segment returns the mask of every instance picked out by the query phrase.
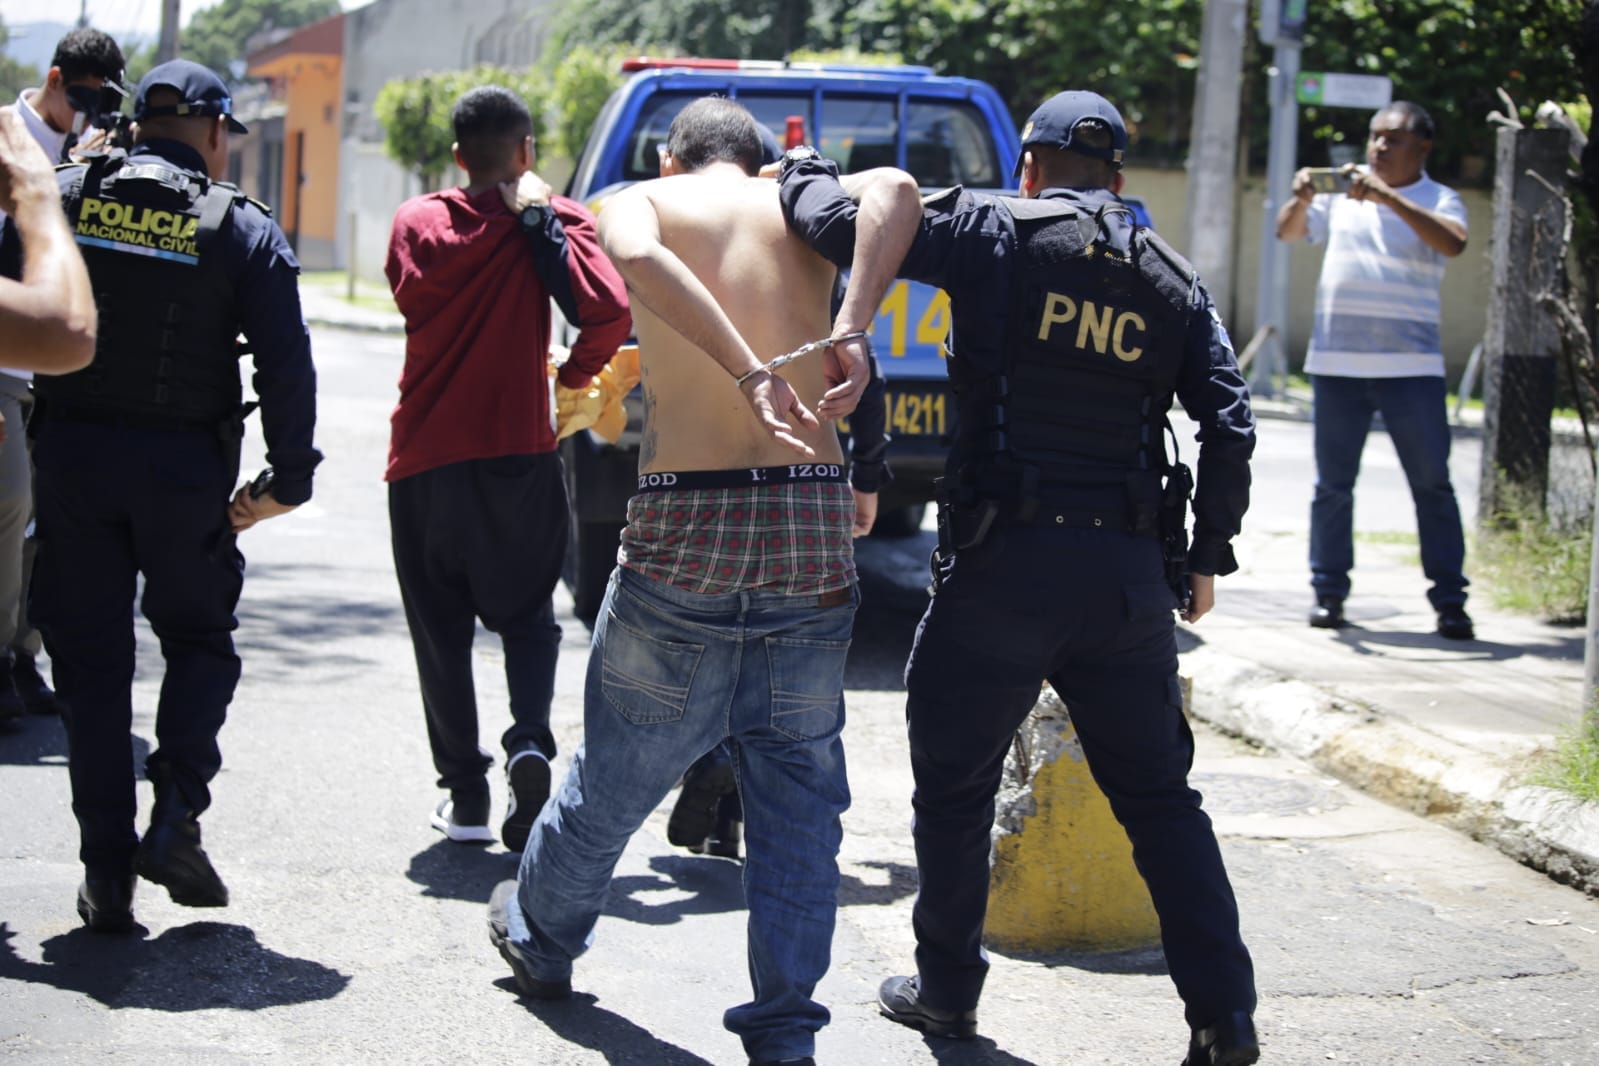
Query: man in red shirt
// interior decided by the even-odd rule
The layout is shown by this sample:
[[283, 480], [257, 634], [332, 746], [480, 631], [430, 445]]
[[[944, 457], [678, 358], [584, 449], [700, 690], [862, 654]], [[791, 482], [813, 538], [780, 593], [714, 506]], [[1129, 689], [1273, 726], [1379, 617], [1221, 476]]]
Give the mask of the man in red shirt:
[[431, 747], [440, 787], [448, 790], [431, 822], [455, 842], [491, 842], [488, 772], [494, 759], [480, 748], [471, 654], [476, 620], [501, 637], [513, 724], [502, 738], [510, 796], [500, 835], [507, 847], [519, 852], [548, 793], [554, 744], [548, 721], [561, 633], [551, 605], [568, 537], [568, 503], [554, 429], [547, 372], [553, 299], [580, 334], [558, 375], [561, 385], [583, 388], [628, 337], [631, 323], [624, 284], [598, 245], [593, 217], [581, 204], [557, 195], [534, 172], [533, 125], [525, 102], [507, 89], [491, 85], [466, 92], [453, 108], [455, 162], [467, 173], [467, 185], [417, 197], [401, 205], [393, 223], [386, 272], [408, 333], [387, 471], [392, 541], [396, 570], [414, 646]]

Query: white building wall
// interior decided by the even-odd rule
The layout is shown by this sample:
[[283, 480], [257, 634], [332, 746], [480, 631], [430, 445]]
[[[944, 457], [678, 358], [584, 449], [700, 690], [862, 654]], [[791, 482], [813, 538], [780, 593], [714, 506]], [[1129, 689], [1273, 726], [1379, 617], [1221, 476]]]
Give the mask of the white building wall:
[[380, 282], [388, 234], [394, 211], [403, 200], [420, 192], [420, 183], [384, 153], [382, 128], [371, 105], [386, 82], [432, 72], [465, 69], [484, 62], [513, 68], [534, 65], [543, 50], [558, 0], [378, 0], [346, 13], [343, 71], [343, 119], [337, 257], [340, 269], [348, 269], [352, 249], [358, 276]]

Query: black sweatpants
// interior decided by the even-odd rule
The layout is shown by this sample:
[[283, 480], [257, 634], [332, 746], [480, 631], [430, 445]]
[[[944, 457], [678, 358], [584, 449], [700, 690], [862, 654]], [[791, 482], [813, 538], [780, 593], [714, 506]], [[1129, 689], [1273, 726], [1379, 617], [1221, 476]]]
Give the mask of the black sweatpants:
[[501, 738], [507, 757], [532, 746], [553, 758], [556, 746], [548, 725], [561, 632], [554, 620], [552, 595], [561, 570], [568, 534], [568, 508], [562, 463], [557, 452], [470, 460], [439, 467], [392, 482], [389, 488], [391, 536], [397, 576], [414, 647], [431, 748], [440, 787], [467, 793], [485, 791], [492, 757], [480, 748], [471, 654], [477, 620], [502, 640], [513, 724]]

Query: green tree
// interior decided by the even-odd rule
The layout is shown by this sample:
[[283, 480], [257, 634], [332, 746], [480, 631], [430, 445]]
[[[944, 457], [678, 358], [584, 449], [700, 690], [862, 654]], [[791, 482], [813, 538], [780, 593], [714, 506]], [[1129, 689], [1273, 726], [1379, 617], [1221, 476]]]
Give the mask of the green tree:
[[455, 140], [450, 116], [456, 101], [469, 89], [487, 84], [502, 85], [523, 97], [533, 117], [535, 140], [542, 140], [543, 121], [544, 77], [533, 69], [514, 71], [490, 65], [481, 65], [470, 70], [429, 73], [412, 78], [392, 80], [384, 85], [374, 101], [374, 111], [385, 129], [385, 148], [390, 156], [418, 176], [425, 191], [434, 191], [453, 164], [451, 147]]
[[[1181, 162], [1187, 153], [1204, 0], [875, 0], [569, 0], [555, 35], [564, 44], [639, 46], [649, 40], [668, 52], [715, 57], [774, 59], [800, 52], [851, 48], [863, 54], [896, 54], [939, 71], [986, 80], [998, 87], [1019, 122], [1043, 98], [1065, 87], [1094, 88], [1115, 102], [1128, 120], [1136, 159]], [[1319, 0], [1311, 5], [1302, 62], [1307, 69], [1385, 74], [1394, 80], [1396, 98], [1412, 99], [1431, 109], [1440, 126], [1431, 169], [1440, 176], [1453, 177], [1463, 157], [1491, 154], [1492, 132], [1482, 117], [1497, 105], [1494, 89], [1503, 85], [1515, 98], [1526, 120], [1542, 99], [1570, 100], [1579, 81], [1573, 49], [1584, 0]], [[1363, 141], [1368, 114], [1355, 110], [1306, 108], [1302, 115], [1301, 161], [1324, 161], [1331, 144]], [[1256, 165], [1264, 162], [1268, 49], [1258, 44], [1251, 24], [1245, 74], [1246, 100], [1242, 122]]]
[[[1429, 168], [1435, 175], [1455, 175], [1465, 156], [1491, 156], [1494, 134], [1484, 116], [1500, 106], [1494, 89], [1501, 87], [1511, 94], [1527, 124], [1543, 99], [1570, 100], [1580, 82], [1574, 48], [1585, 0], [1362, 0], [1322, 0], [1309, 6], [1303, 59], [1306, 69], [1387, 75], [1394, 81], [1394, 98], [1411, 100], [1429, 109], [1439, 129]], [[1360, 110], [1306, 108], [1302, 116], [1301, 154], [1305, 161], [1319, 162], [1332, 144], [1363, 146], [1369, 113]], [[1263, 94], [1255, 105], [1257, 114], [1264, 115]]]
[[5, 26], [3, 17], [0, 17], [0, 103], [9, 104], [26, 88], [37, 87], [40, 83], [43, 74], [37, 67], [20, 62], [6, 52], [6, 48], [10, 35], [9, 29]]
[[815, 7], [842, 8], [829, 0], [609, 0], [575, 0], [564, 7], [555, 30], [558, 54], [583, 45], [603, 50], [612, 45], [638, 50], [649, 44], [671, 45], [676, 52], [704, 57], [776, 59], [798, 48], [818, 46], [812, 21]]
[[180, 51], [183, 56], [208, 67], [235, 81], [244, 77], [244, 60], [251, 38], [276, 30], [291, 29], [337, 14], [340, 10], [339, 0], [223, 0], [193, 15], [181, 32]]
[[553, 149], [576, 160], [607, 98], [623, 81], [620, 65], [622, 58], [632, 50], [621, 48], [599, 49], [579, 45], [565, 52], [551, 74], [550, 102], [555, 130]]

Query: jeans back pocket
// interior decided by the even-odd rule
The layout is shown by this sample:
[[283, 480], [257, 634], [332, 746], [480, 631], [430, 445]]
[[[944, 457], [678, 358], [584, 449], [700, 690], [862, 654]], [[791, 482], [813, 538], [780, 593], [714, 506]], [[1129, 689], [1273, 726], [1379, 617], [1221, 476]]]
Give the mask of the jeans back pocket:
[[640, 725], [681, 721], [684, 715], [687, 701], [705, 646], [700, 644], [665, 641], [627, 625], [613, 613], [607, 619], [602, 658], [602, 690], [607, 701], [629, 721]]
[[797, 740], [818, 740], [835, 733], [842, 728], [842, 698], [845, 666], [851, 641], [767, 637], [766, 646], [771, 679], [771, 728]]

